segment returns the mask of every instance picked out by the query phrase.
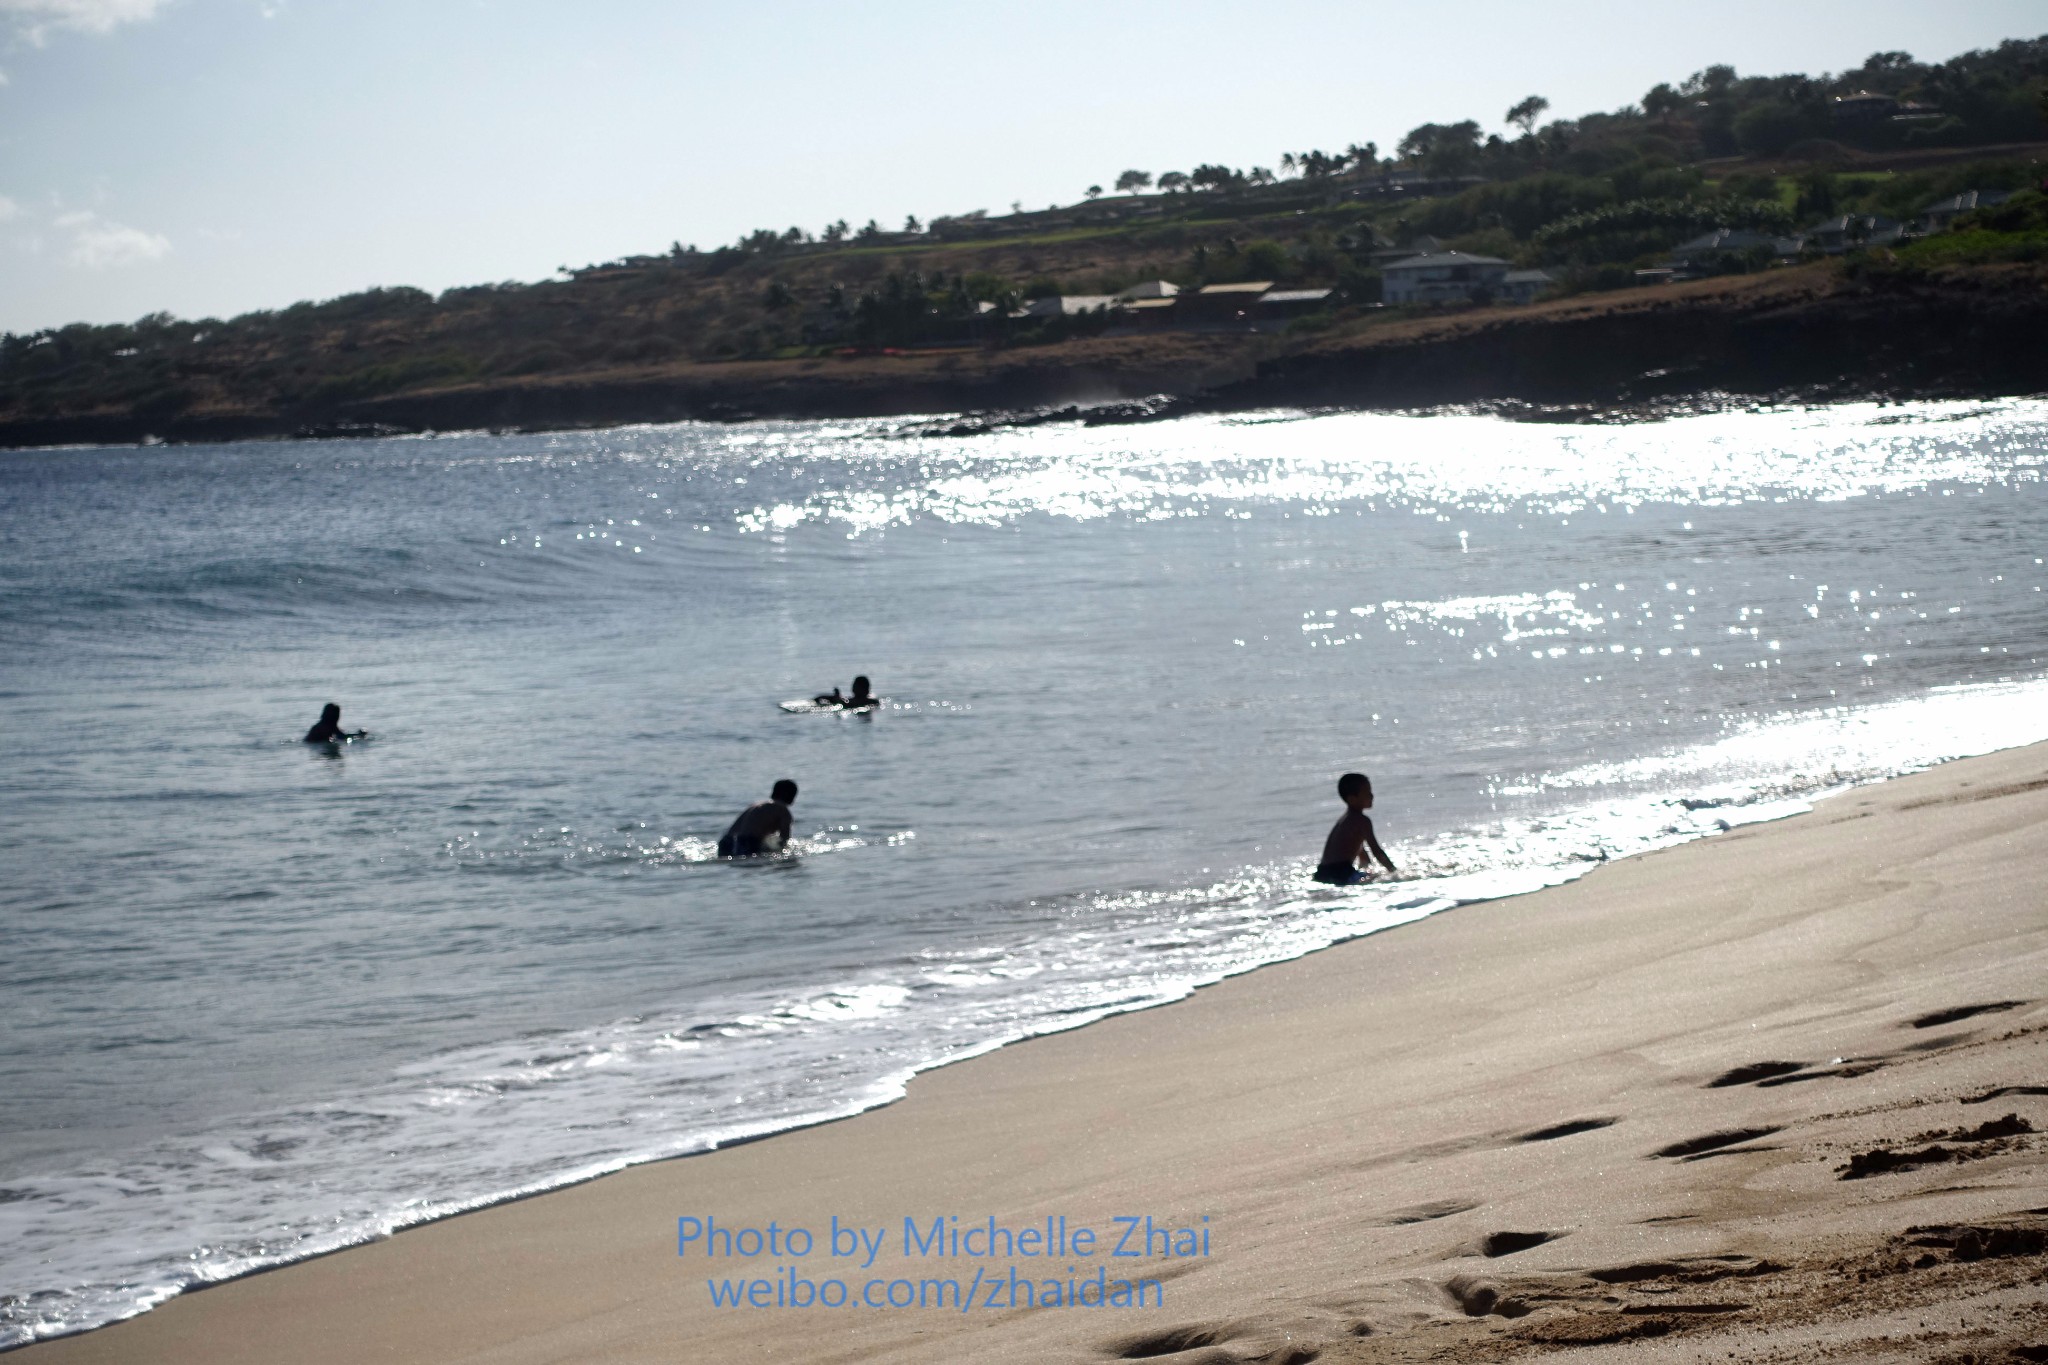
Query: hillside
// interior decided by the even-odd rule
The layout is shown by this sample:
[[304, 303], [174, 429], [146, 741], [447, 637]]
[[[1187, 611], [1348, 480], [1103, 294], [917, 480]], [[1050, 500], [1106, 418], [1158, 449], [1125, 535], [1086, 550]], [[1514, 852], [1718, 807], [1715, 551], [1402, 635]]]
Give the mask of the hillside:
[[[1125, 171], [1116, 192], [1037, 212], [959, 214], [924, 226], [760, 230], [715, 251], [686, 247], [563, 272], [559, 279], [445, 290], [382, 289], [225, 320], [153, 317], [0, 337], [0, 444], [209, 439], [387, 429], [572, 425], [694, 416], [868, 414], [1032, 407], [1164, 393], [1248, 404], [1295, 392], [1398, 405], [1446, 401], [1628, 402], [1646, 387], [1616, 370], [1645, 348], [1675, 385], [1736, 391], [1966, 389], [1975, 335], [2035, 308], [2038, 282], [2024, 267], [2047, 258], [2048, 44], [2042, 37], [1929, 65], [1889, 52], [1837, 76], [1742, 77], [1722, 66], [1650, 90], [1638, 107], [1538, 125], [1545, 103], [1534, 96], [1509, 112], [1522, 136], [1481, 138], [1477, 122], [1420, 125], [1386, 158], [1373, 145], [1283, 155], [1279, 172], [1203, 164], [1188, 173]], [[1193, 291], [1244, 280], [1322, 291], [1311, 315], [1223, 326], [1197, 317], [1146, 332], [1130, 310], [1074, 307], [1148, 280]], [[1533, 272], [1550, 299], [1520, 313], [1488, 307], [1485, 289], [1454, 306], [1387, 305], [1387, 268], [1432, 252]], [[1984, 392], [2042, 389], [2032, 342], [1981, 357]], [[1812, 348], [1757, 340], [1805, 329], [1828, 343]], [[1688, 318], [1684, 329], [1636, 324], [1646, 316]], [[1656, 270], [1691, 283], [1638, 288]], [[1929, 217], [1958, 194], [1974, 208]], [[1507, 366], [1460, 377], [1445, 366]]]
[[[465, 429], [554, 429], [689, 419], [876, 416], [984, 411], [976, 422], [1027, 420], [1070, 405], [1097, 405], [1079, 416], [1098, 421], [1285, 406], [1404, 408], [1487, 403], [1563, 420], [1650, 411], [1702, 402], [2013, 395], [2048, 392], [2048, 265], [1963, 265], [1932, 272], [1854, 273], [1821, 265], [1561, 299], [1522, 308], [1472, 309], [1277, 337], [1228, 333], [1084, 338], [1053, 346], [1013, 349], [971, 348], [799, 359], [617, 364], [566, 373], [435, 385], [337, 405], [326, 428], [298, 426], [292, 413], [221, 408], [185, 414], [148, 433], [179, 441]], [[15, 446], [141, 440], [133, 417], [109, 413], [0, 423], [0, 440]]]

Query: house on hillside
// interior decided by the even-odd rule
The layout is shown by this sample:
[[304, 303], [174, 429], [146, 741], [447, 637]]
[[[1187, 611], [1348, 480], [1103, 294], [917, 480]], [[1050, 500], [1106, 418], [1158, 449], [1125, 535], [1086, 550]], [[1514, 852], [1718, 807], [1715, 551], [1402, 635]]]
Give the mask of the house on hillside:
[[1958, 217], [1981, 208], [1988, 208], [2003, 203], [2012, 196], [2009, 192], [1972, 190], [1955, 195], [1923, 208], [1917, 218], [1917, 223], [1923, 233], [1947, 230]]
[[1826, 254], [1840, 254], [1860, 247], [1896, 244], [1904, 234], [1904, 226], [1897, 221], [1875, 214], [1842, 215], [1808, 229], [1805, 235], [1807, 246]]
[[1272, 289], [1272, 280], [1206, 285], [1197, 290], [1183, 290], [1175, 298], [1178, 325], [1196, 327], [1229, 327], [1249, 325], [1254, 317], [1258, 299]]
[[1141, 330], [1167, 329], [1178, 325], [1177, 310], [1178, 298], [1167, 296], [1163, 297], [1141, 297], [1121, 301], [1115, 308], [1116, 318], [1112, 325], [1119, 328], [1133, 328]]
[[1269, 290], [1258, 298], [1255, 316], [1259, 322], [1282, 322], [1322, 311], [1330, 305], [1335, 291], [1329, 288], [1288, 290]]
[[1698, 278], [1756, 265], [1781, 263], [1797, 259], [1804, 246], [1804, 239], [1799, 237], [1781, 238], [1754, 230], [1721, 228], [1701, 235], [1675, 248], [1666, 261], [1676, 279]]
[[1502, 278], [1500, 293], [1502, 301], [1515, 304], [1526, 304], [1534, 302], [1537, 298], [1555, 288], [1557, 281], [1542, 269], [1510, 270]]
[[1435, 304], [1489, 301], [1501, 296], [1509, 264], [1502, 259], [1453, 251], [1430, 252], [1387, 263], [1382, 269], [1382, 299], [1388, 304]]
[[1830, 109], [1832, 123], [1845, 127], [1867, 127], [1883, 123], [1898, 114], [1902, 106], [1899, 100], [1891, 96], [1865, 91], [1835, 98]]
[[1117, 297], [1112, 295], [1074, 295], [1070, 296], [1048, 296], [1028, 301], [1017, 316], [1037, 319], [1064, 316], [1074, 316], [1095, 311], [1106, 311], [1117, 303]]
[[1169, 299], [1174, 297], [1181, 291], [1179, 286], [1164, 280], [1151, 280], [1132, 285], [1118, 292], [1115, 297], [1122, 301], [1145, 299]]
[[1375, 248], [1370, 254], [1370, 262], [1373, 266], [1382, 268], [1388, 263], [1441, 252], [1444, 247], [1438, 238], [1428, 235], [1414, 237], [1407, 245]]

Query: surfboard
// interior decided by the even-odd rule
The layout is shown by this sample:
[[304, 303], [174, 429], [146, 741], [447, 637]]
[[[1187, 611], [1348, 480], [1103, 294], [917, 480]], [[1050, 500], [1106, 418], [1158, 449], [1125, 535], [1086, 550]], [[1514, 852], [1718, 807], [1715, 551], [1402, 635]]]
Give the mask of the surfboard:
[[852, 707], [829, 703], [820, 703], [810, 699], [794, 699], [777, 703], [781, 711], [792, 714], [819, 714], [824, 713], [847, 714], [865, 714], [879, 709], [880, 699]]

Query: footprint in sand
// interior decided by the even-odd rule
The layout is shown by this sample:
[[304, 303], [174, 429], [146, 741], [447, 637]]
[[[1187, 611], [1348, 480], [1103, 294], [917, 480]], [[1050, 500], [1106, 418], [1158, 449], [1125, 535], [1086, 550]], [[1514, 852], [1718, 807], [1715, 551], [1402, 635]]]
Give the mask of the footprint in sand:
[[1548, 1141], [1609, 1127], [1620, 1121], [1617, 1117], [1595, 1117], [1575, 1120], [1521, 1134], [1517, 1141], [1523, 1143]]
[[1807, 1064], [1803, 1062], [1776, 1060], [1767, 1060], [1739, 1066], [1725, 1072], [1708, 1082], [1704, 1088], [1719, 1088], [1752, 1083], [1763, 1080], [1787, 1075], [1804, 1070]]
[[1775, 1126], [1723, 1130], [1677, 1142], [1655, 1150], [1649, 1155], [1659, 1158], [1695, 1159], [1708, 1154], [1721, 1155], [1728, 1148], [1777, 1133], [1782, 1128]]
[[1558, 1239], [1568, 1234], [1555, 1231], [1497, 1231], [1488, 1234], [1474, 1243], [1455, 1249], [1451, 1254], [1455, 1256], [1479, 1255], [1489, 1258], [1498, 1258], [1515, 1254]]
[[1120, 1359], [1146, 1359], [1188, 1351], [1218, 1344], [1228, 1338], [1229, 1333], [1222, 1328], [1197, 1325], [1187, 1325], [1150, 1332], [1121, 1340], [1110, 1347], [1113, 1357]]
[[1440, 1200], [1408, 1207], [1390, 1212], [1377, 1221], [1378, 1226], [1399, 1226], [1431, 1221], [1459, 1214], [1480, 1207], [1476, 1201], [1451, 1200]]
[[2022, 1007], [2029, 1001], [1998, 1001], [1953, 1007], [1923, 1015], [1908, 1021], [1908, 1025], [1916, 1030], [1941, 1026], [1985, 1014], [2003, 1012]]

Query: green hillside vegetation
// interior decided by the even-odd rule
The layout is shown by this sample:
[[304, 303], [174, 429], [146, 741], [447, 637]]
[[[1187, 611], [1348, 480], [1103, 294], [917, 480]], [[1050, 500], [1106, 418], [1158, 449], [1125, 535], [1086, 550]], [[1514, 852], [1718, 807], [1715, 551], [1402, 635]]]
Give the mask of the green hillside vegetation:
[[[385, 288], [222, 320], [153, 315], [122, 326], [77, 325], [0, 338], [0, 414], [17, 419], [115, 411], [154, 421], [211, 409], [330, 412], [378, 395], [557, 374], [738, 359], [789, 359], [914, 346], [1046, 346], [1102, 330], [1105, 316], [1018, 317], [1021, 304], [1049, 294], [1107, 294], [1152, 278], [1187, 286], [1246, 280], [1335, 287], [1334, 309], [1362, 309], [1379, 301], [1379, 266], [1426, 235], [1443, 246], [1549, 270], [1566, 292], [1624, 287], [1681, 241], [1718, 226], [1786, 232], [1847, 211], [1908, 218], [1933, 201], [1963, 190], [2023, 190], [2043, 181], [2040, 143], [2048, 137], [2048, 37], [2012, 41], [1933, 66], [1884, 52], [1839, 75], [1749, 77], [1711, 66], [1620, 111], [1541, 123], [1547, 102], [1533, 95], [1506, 113], [1516, 135], [1483, 137], [1478, 121], [1419, 125], [1386, 158], [1371, 144], [1280, 155], [1276, 169], [1198, 164], [1190, 172], [1129, 170], [1070, 206], [996, 216], [977, 211], [902, 228], [762, 229], [712, 251], [688, 247], [562, 272], [560, 279], [448, 289]], [[2036, 191], [1886, 256], [1887, 270], [2040, 258], [2048, 232]], [[1868, 94], [1882, 116], [1848, 118], [1838, 100]], [[1999, 148], [1973, 160], [1955, 149]]]
[[1885, 258], [1867, 264], [1896, 270], [1925, 271], [1941, 267], [2016, 261], [2048, 261], [2048, 195], [2038, 190], [2019, 193], [2003, 204], [1978, 211], [1962, 219], [1948, 232], [1909, 243]]

